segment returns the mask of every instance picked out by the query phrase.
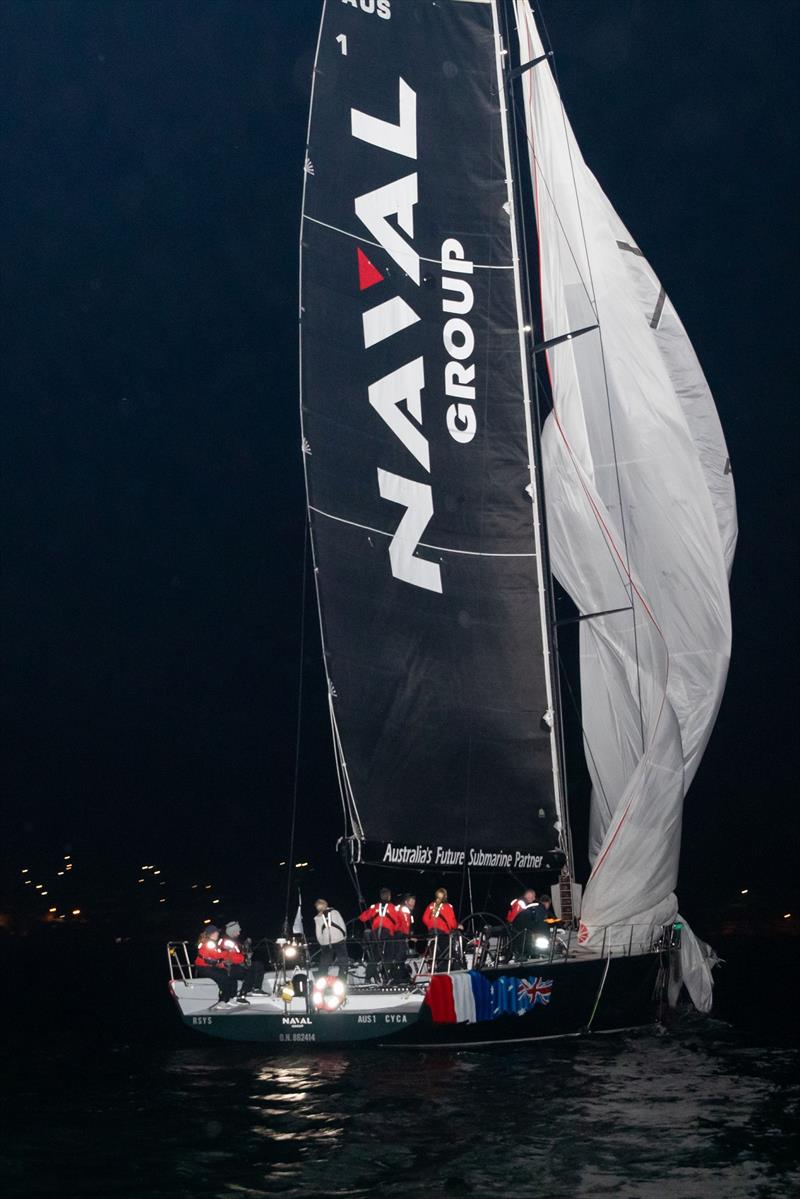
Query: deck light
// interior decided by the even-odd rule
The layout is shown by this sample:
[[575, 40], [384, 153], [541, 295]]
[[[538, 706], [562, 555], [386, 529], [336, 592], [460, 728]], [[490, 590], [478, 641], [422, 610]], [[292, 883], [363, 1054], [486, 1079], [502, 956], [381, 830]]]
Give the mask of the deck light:
[[50, 907], [48, 910], [49, 913], [54, 913], [58, 910], [57, 909], [56, 907]]
[[535, 937], [534, 942], [535, 948], [539, 950], [547, 950], [550, 945], [550, 938], [542, 935]]
[[749, 889], [745, 888], [740, 891], [741, 896], [742, 895], [746, 895], [749, 893]]
[[72, 910], [71, 914], [74, 916], [79, 916], [81, 913], [81, 909], [76, 908]]
[[788, 919], [791, 918], [791, 914], [790, 912], [786, 912], [783, 917], [784, 919]]
[[288, 944], [283, 947], [284, 958], [289, 962], [297, 958], [297, 947], [292, 944]]
[[294, 988], [289, 984], [285, 984], [282, 988], [280, 994], [281, 999], [285, 1004], [289, 1004], [294, 999], [295, 995]]

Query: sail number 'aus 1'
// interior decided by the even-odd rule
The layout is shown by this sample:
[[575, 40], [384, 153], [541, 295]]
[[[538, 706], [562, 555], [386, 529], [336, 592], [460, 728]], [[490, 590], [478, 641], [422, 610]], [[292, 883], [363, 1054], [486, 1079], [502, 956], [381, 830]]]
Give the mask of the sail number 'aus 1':
[[[441, 245], [442, 284], [443, 344], [448, 359], [444, 372], [444, 391], [450, 402], [445, 415], [447, 430], [456, 443], [467, 444], [474, 438], [478, 426], [472, 402], [475, 398], [474, 333], [466, 318], [474, 306], [474, 292], [467, 277], [474, 271], [461, 243], [449, 237]], [[415, 554], [434, 512], [432, 485], [378, 468], [377, 475], [380, 497], [406, 508], [388, 547], [393, 577], [426, 590], [443, 593], [441, 566]], [[355, 198], [355, 214], [374, 239], [418, 288], [421, 282], [420, 257], [412, 243], [414, 235], [414, 209], [418, 199], [418, 176], [416, 170]], [[369, 403], [421, 468], [431, 475], [429, 441], [423, 432], [422, 393], [425, 386], [425, 359], [420, 355], [369, 385]], [[417, 94], [401, 76], [399, 80], [399, 118], [396, 124], [350, 108], [352, 136], [391, 154], [417, 161]], [[368, 349], [419, 322], [420, 317], [402, 296], [396, 295], [362, 312], [364, 349]]]
[[363, 12], [369, 14], [374, 14], [384, 19], [391, 19], [391, 0], [341, 0], [342, 3], [353, 8], [359, 9]]

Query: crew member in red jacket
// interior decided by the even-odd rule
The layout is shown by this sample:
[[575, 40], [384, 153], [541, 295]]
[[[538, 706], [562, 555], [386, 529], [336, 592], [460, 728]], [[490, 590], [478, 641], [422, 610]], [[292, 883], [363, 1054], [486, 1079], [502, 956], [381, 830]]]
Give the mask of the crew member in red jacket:
[[399, 981], [403, 981], [409, 977], [409, 973], [405, 966], [408, 956], [411, 939], [414, 929], [414, 910], [416, 903], [416, 898], [412, 893], [403, 895], [399, 904], [396, 909], [398, 924], [398, 931], [395, 935], [395, 951], [396, 973]]
[[384, 964], [389, 968], [385, 974], [386, 978], [392, 973], [395, 960], [395, 948], [394, 939], [400, 928], [397, 907], [391, 901], [391, 891], [385, 887], [380, 889], [378, 902], [371, 905], [360, 914], [359, 919], [365, 926], [364, 935], [367, 967], [366, 974], [366, 981], [374, 981], [378, 975], [378, 963]]
[[220, 940], [220, 945], [229, 975], [236, 983], [242, 982], [238, 997], [238, 1003], [249, 1003], [245, 997], [252, 989], [260, 990], [264, 972], [262, 963], [253, 960], [252, 951], [252, 943], [248, 940], [243, 942], [241, 938], [241, 925], [235, 920], [226, 924], [224, 934]]
[[452, 961], [453, 955], [451, 941], [452, 934], [463, 927], [457, 921], [454, 909], [447, 899], [447, 890], [440, 887], [435, 892], [434, 900], [428, 905], [423, 915], [423, 922], [429, 932], [433, 950], [433, 969]]
[[506, 918], [511, 927], [511, 945], [514, 956], [520, 961], [533, 955], [531, 937], [526, 937], [527, 933], [535, 934], [537, 929], [546, 931], [546, 910], [537, 900], [536, 892], [529, 888], [524, 891], [522, 897], [513, 900]]
[[198, 940], [197, 953], [194, 964], [196, 978], [211, 978], [219, 987], [219, 997], [217, 1006], [223, 1006], [236, 997], [237, 982], [229, 976], [226, 963], [225, 952], [220, 943], [220, 930], [214, 926], [206, 926]]
[[513, 900], [506, 918], [507, 923], [513, 924], [519, 915], [530, 908], [538, 906], [536, 892], [532, 889], [526, 889], [521, 897]]

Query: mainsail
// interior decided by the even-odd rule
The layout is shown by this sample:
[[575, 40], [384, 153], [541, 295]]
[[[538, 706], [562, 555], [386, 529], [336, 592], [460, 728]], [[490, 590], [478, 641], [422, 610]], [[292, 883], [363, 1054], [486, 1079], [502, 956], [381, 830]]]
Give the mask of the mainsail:
[[[544, 340], [556, 339], [574, 330], [590, 330], [551, 348], [546, 356], [553, 401], [542, 439], [550, 548], [554, 571], [583, 615], [624, 610], [582, 621], [580, 635], [583, 730], [593, 785], [590, 845], [592, 871], [584, 894], [581, 936], [590, 944], [616, 925], [662, 923], [675, 917], [682, 804], [713, 727], [727, 676], [731, 634], [728, 580], [736, 539], [735, 498], [728, 454], [710, 391], [681, 322], [653, 270], [585, 164], [569, 124], [527, 0], [514, 0], [522, 63], [541, 61], [524, 73], [525, 116], [537, 220]], [[705, 1011], [710, 1005], [710, 974], [691, 932], [684, 930], [684, 974], [694, 1002]]]
[[502, 58], [496, 3], [379, 0], [376, 4], [335, 3], [324, 8], [316, 57], [309, 127], [301, 240], [301, 404], [308, 501], [331, 716], [348, 834], [357, 857], [389, 864], [537, 868], [564, 842], [549, 638], [548, 590], [543, 581], [535, 459], [511, 183]]

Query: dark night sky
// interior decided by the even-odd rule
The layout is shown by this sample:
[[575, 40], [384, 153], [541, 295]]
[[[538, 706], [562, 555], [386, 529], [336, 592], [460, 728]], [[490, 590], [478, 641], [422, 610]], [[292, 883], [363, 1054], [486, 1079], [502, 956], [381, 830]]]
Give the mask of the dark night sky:
[[[2, 4], [3, 496], [3, 868], [65, 851], [113, 866], [157, 858], [186, 869], [222, 861], [243, 902], [251, 901], [264, 863], [283, 858], [293, 769], [304, 510], [297, 405], [296, 332], [297, 236], [309, 78], [319, 7], [315, 0], [7, 0]], [[791, 870], [790, 829], [796, 829], [796, 320], [797, 4], [730, 0], [550, 0], [545, 9], [565, 100], [586, 157], [660, 275], [692, 336], [717, 400], [735, 467], [741, 531], [733, 583], [734, 657], [724, 709], [686, 808], [683, 891], [716, 895]], [[312, 610], [305, 673], [301, 853], [322, 859], [341, 830]]]

